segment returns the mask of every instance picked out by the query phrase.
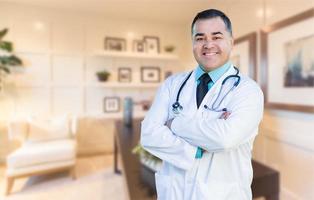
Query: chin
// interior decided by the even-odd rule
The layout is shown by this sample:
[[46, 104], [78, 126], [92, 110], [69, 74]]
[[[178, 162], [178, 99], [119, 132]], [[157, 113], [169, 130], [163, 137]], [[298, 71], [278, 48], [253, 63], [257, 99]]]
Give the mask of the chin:
[[220, 67], [220, 65], [214, 64], [209, 64], [211, 65], [208, 64], [206, 65], [202, 65], [206, 71], [211, 71], [219, 67]]

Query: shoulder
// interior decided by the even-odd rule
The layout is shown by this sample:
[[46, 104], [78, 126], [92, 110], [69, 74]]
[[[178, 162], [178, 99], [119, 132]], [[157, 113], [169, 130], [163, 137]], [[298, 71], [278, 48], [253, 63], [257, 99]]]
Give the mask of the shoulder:
[[182, 72], [174, 74], [168, 77], [163, 83], [163, 85], [172, 86], [179, 85], [177, 84], [182, 84], [184, 80], [188, 77], [191, 72], [192, 71], [184, 71], [186, 72]]
[[263, 93], [260, 87], [255, 80], [252, 79], [246, 75], [240, 74], [241, 80], [240, 79], [239, 90], [240, 90], [246, 93], [253, 93], [259, 96], [263, 97]]

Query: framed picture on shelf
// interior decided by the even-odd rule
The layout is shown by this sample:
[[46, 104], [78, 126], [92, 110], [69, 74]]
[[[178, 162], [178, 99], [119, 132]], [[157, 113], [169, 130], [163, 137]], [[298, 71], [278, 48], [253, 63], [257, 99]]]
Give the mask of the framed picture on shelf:
[[104, 100], [104, 112], [107, 113], [119, 112], [120, 110], [120, 98], [118, 97], [105, 97]]
[[138, 52], [142, 53], [146, 52], [146, 44], [144, 40], [134, 40], [133, 43], [133, 52]]
[[144, 66], [146, 67], [141, 67], [141, 81], [144, 83], [155, 83], [160, 82], [160, 68], [158, 67]]
[[160, 53], [160, 47], [159, 38], [156, 36], [144, 36], [144, 41], [146, 44], [146, 52], [150, 54], [156, 54]]
[[256, 32], [254, 32], [235, 39], [234, 41], [234, 45], [233, 50], [231, 56], [231, 60], [234, 65], [241, 71], [241, 73], [246, 75], [250, 77], [255, 80], [257, 80], [257, 74], [256, 59], [257, 61], [256, 52], [256, 46], [257, 36]]
[[112, 51], [126, 51], [126, 40], [123, 38], [110, 37], [106, 37], [105, 40], [105, 50]]
[[314, 21], [314, 8], [287, 19], [266, 27], [261, 30], [261, 52], [262, 86], [266, 101], [266, 106], [269, 108], [290, 110], [314, 113], [314, 57], [314, 30], [308, 27], [313, 27]]
[[169, 70], [170, 71], [165, 71], [164, 76], [165, 79], [169, 77], [173, 74], [173, 72]]
[[131, 82], [132, 80], [131, 68], [123, 67], [119, 68], [118, 69], [118, 82]]

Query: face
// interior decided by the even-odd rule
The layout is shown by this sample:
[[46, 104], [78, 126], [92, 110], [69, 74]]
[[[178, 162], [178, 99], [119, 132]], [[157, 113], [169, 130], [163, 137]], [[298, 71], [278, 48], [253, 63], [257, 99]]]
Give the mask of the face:
[[193, 27], [192, 35], [192, 39], [193, 53], [195, 58], [198, 63], [203, 69], [204, 71], [208, 72], [213, 70], [221, 66], [226, 63], [229, 59], [230, 55], [233, 45], [233, 39], [231, 35], [227, 30], [225, 25], [223, 21], [219, 16], [214, 18], [197, 20]]

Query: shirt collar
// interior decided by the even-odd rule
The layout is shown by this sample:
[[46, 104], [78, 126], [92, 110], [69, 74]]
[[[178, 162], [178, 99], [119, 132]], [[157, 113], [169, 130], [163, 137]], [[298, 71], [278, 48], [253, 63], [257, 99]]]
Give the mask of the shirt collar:
[[[227, 62], [223, 65], [212, 71], [208, 72], [208, 74], [213, 82], [215, 83], [231, 66], [231, 62], [229, 61]], [[195, 76], [195, 80], [198, 81], [198, 80], [203, 74], [204, 73], [205, 73], [201, 67], [199, 65], [196, 69]]]

